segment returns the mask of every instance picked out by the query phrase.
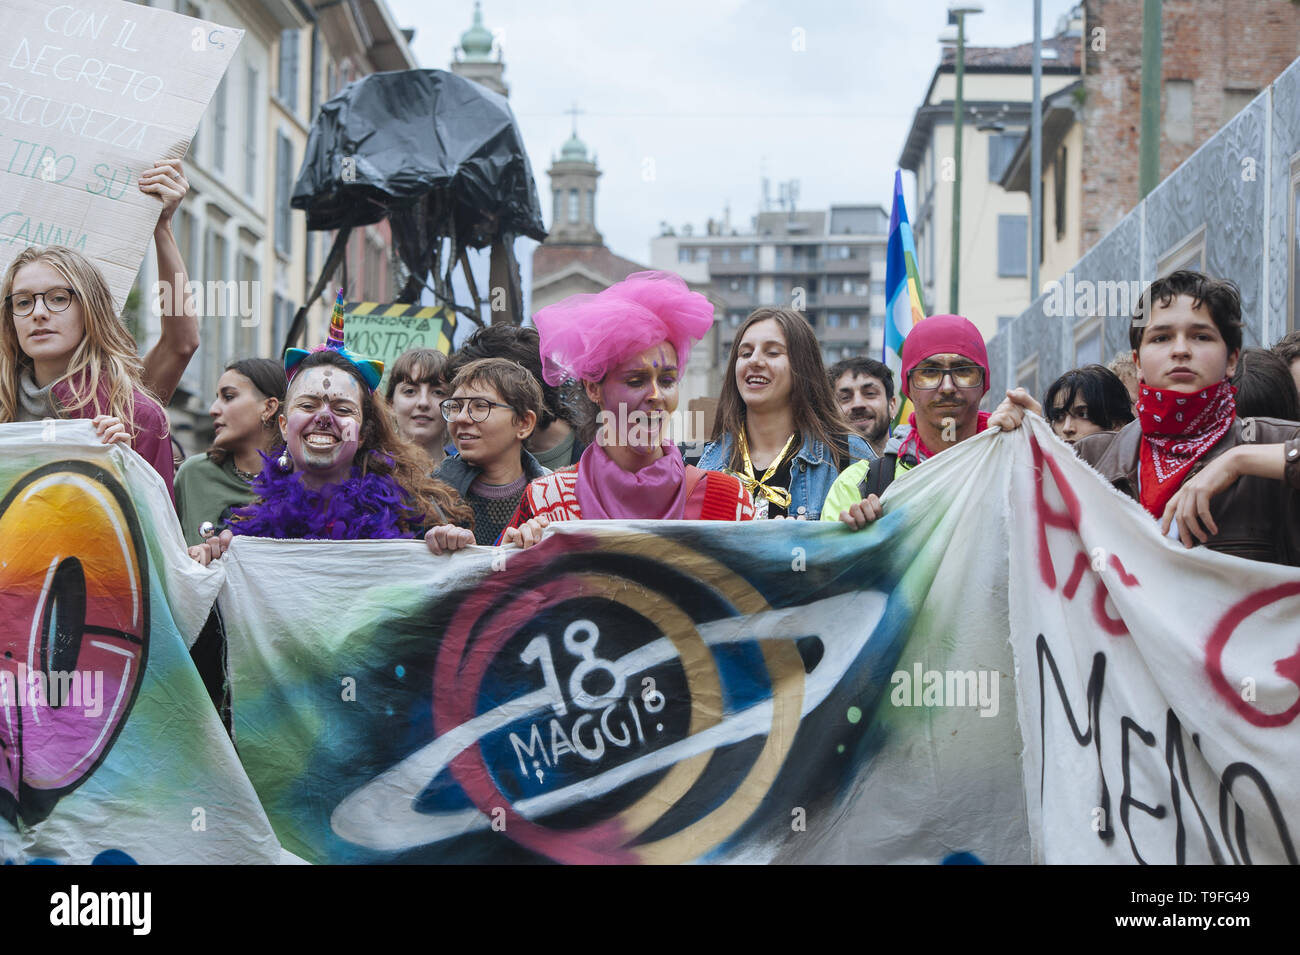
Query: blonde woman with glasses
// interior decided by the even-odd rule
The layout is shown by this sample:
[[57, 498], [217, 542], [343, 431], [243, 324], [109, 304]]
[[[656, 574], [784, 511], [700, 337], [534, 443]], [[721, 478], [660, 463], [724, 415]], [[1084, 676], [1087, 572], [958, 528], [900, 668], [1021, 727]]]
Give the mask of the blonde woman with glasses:
[[160, 403], [142, 382], [143, 367], [130, 334], [115, 313], [111, 293], [100, 271], [81, 254], [64, 246], [25, 249], [8, 265], [0, 292], [0, 423], [78, 418], [89, 419], [103, 442], [128, 444], [159, 472], [171, 493], [174, 469], [167, 417]]
[[159, 472], [171, 493], [175, 467], [163, 403], [169, 400], [198, 344], [198, 320], [193, 304], [187, 297], [188, 277], [171, 227], [174, 214], [189, 189], [180, 160], [160, 160], [140, 176], [138, 189], [162, 202], [154, 237], [162, 295], [162, 334], [142, 363], [133, 339], [116, 314], [108, 286], [100, 271], [83, 255], [64, 246], [28, 247], [9, 264], [0, 287], [0, 423], [58, 418], [90, 418], [104, 443], [127, 443]]

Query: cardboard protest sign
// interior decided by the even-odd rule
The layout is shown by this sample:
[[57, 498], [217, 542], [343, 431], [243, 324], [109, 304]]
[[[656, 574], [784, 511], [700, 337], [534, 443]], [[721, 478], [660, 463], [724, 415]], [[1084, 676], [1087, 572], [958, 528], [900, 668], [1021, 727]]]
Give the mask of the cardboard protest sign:
[[447, 354], [451, 352], [451, 340], [455, 327], [455, 312], [445, 307], [369, 302], [344, 303], [348, 344], [353, 351], [368, 358], [383, 361], [385, 366], [384, 383], [394, 362], [405, 350], [415, 348], [431, 348]]
[[114, 0], [82, 0], [74, 5], [51, 0], [0, 0], [0, 231], [0, 270], [27, 246], [66, 245], [86, 255], [103, 271], [119, 313], [124, 305], [160, 212], [159, 199], [138, 190], [139, 175], [159, 159], [183, 158], [202, 116], [244, 33], [166, 10]]

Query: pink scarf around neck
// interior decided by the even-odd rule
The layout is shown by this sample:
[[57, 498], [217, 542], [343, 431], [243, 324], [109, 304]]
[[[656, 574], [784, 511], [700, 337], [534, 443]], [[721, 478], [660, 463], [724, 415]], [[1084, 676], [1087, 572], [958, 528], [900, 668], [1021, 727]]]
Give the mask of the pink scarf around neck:
[[634, 472], [625, 471], [609, 457], [602, 446], [595, 442], [588, 446], [580, 458], [575, 489], [583, 519], [593, 520], [604, 519], [683, 519], [686, 499], [685, 465], [681, 453], [670, 440], [663, 443], [664, 454], [649, 465]]

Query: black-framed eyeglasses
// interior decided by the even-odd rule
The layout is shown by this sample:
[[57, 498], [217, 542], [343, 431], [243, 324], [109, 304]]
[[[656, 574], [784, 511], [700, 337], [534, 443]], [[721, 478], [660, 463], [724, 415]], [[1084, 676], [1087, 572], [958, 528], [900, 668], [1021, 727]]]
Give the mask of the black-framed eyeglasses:
[[8, 299], [14, 314], [18, 316], [27, 316], [34, 311], [37, 298], [42, 298], [49, 312], [62, 312], [68, 308], [75, 294], [74, 290], [67, 288], [51, 288], [42, 293], [33, 293], [23, 292], [11, 294]]
[[925, 366], [912, 369], [908, 379], [910, 390], [933, 390], [940, 387], [945, 376], [951, 376], [954, 386], [958, 388], [973, 388], [982, 387], [984, 380], [984, 371], [980, 366], [971, 364], [948, 367]]
[[443, 401], [438, 405], [444, 419], [450, 422], [460, 415], [463, 408], [468, 406], [470, 419], [474, 422], [481, 422], [487, 419], [493, 407], [510, 408], [508, 404], [490, 401], [484, 398], [460, 399], [451, 398]]

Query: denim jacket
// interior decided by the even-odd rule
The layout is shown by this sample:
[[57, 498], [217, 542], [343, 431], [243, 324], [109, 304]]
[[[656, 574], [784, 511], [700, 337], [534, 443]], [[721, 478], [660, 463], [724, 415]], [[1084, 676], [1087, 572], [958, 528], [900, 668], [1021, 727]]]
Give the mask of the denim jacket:
[[[839, 473], [826, 446], [817, 439], [807, 438], [796, 455], [791, 467], [791, 475], [789, 516], [799, 519], [819, 520], [823, 503]], [[730, 433], [724, 433], [720, 440], [707, 443], [697, 466], [703, 470], [726, 470], [731, 453], [733, 437]], [[851, 432], [848, 436], [849, 462], [863, 459], [875, 459], [877, 455], [860, 435]]]

